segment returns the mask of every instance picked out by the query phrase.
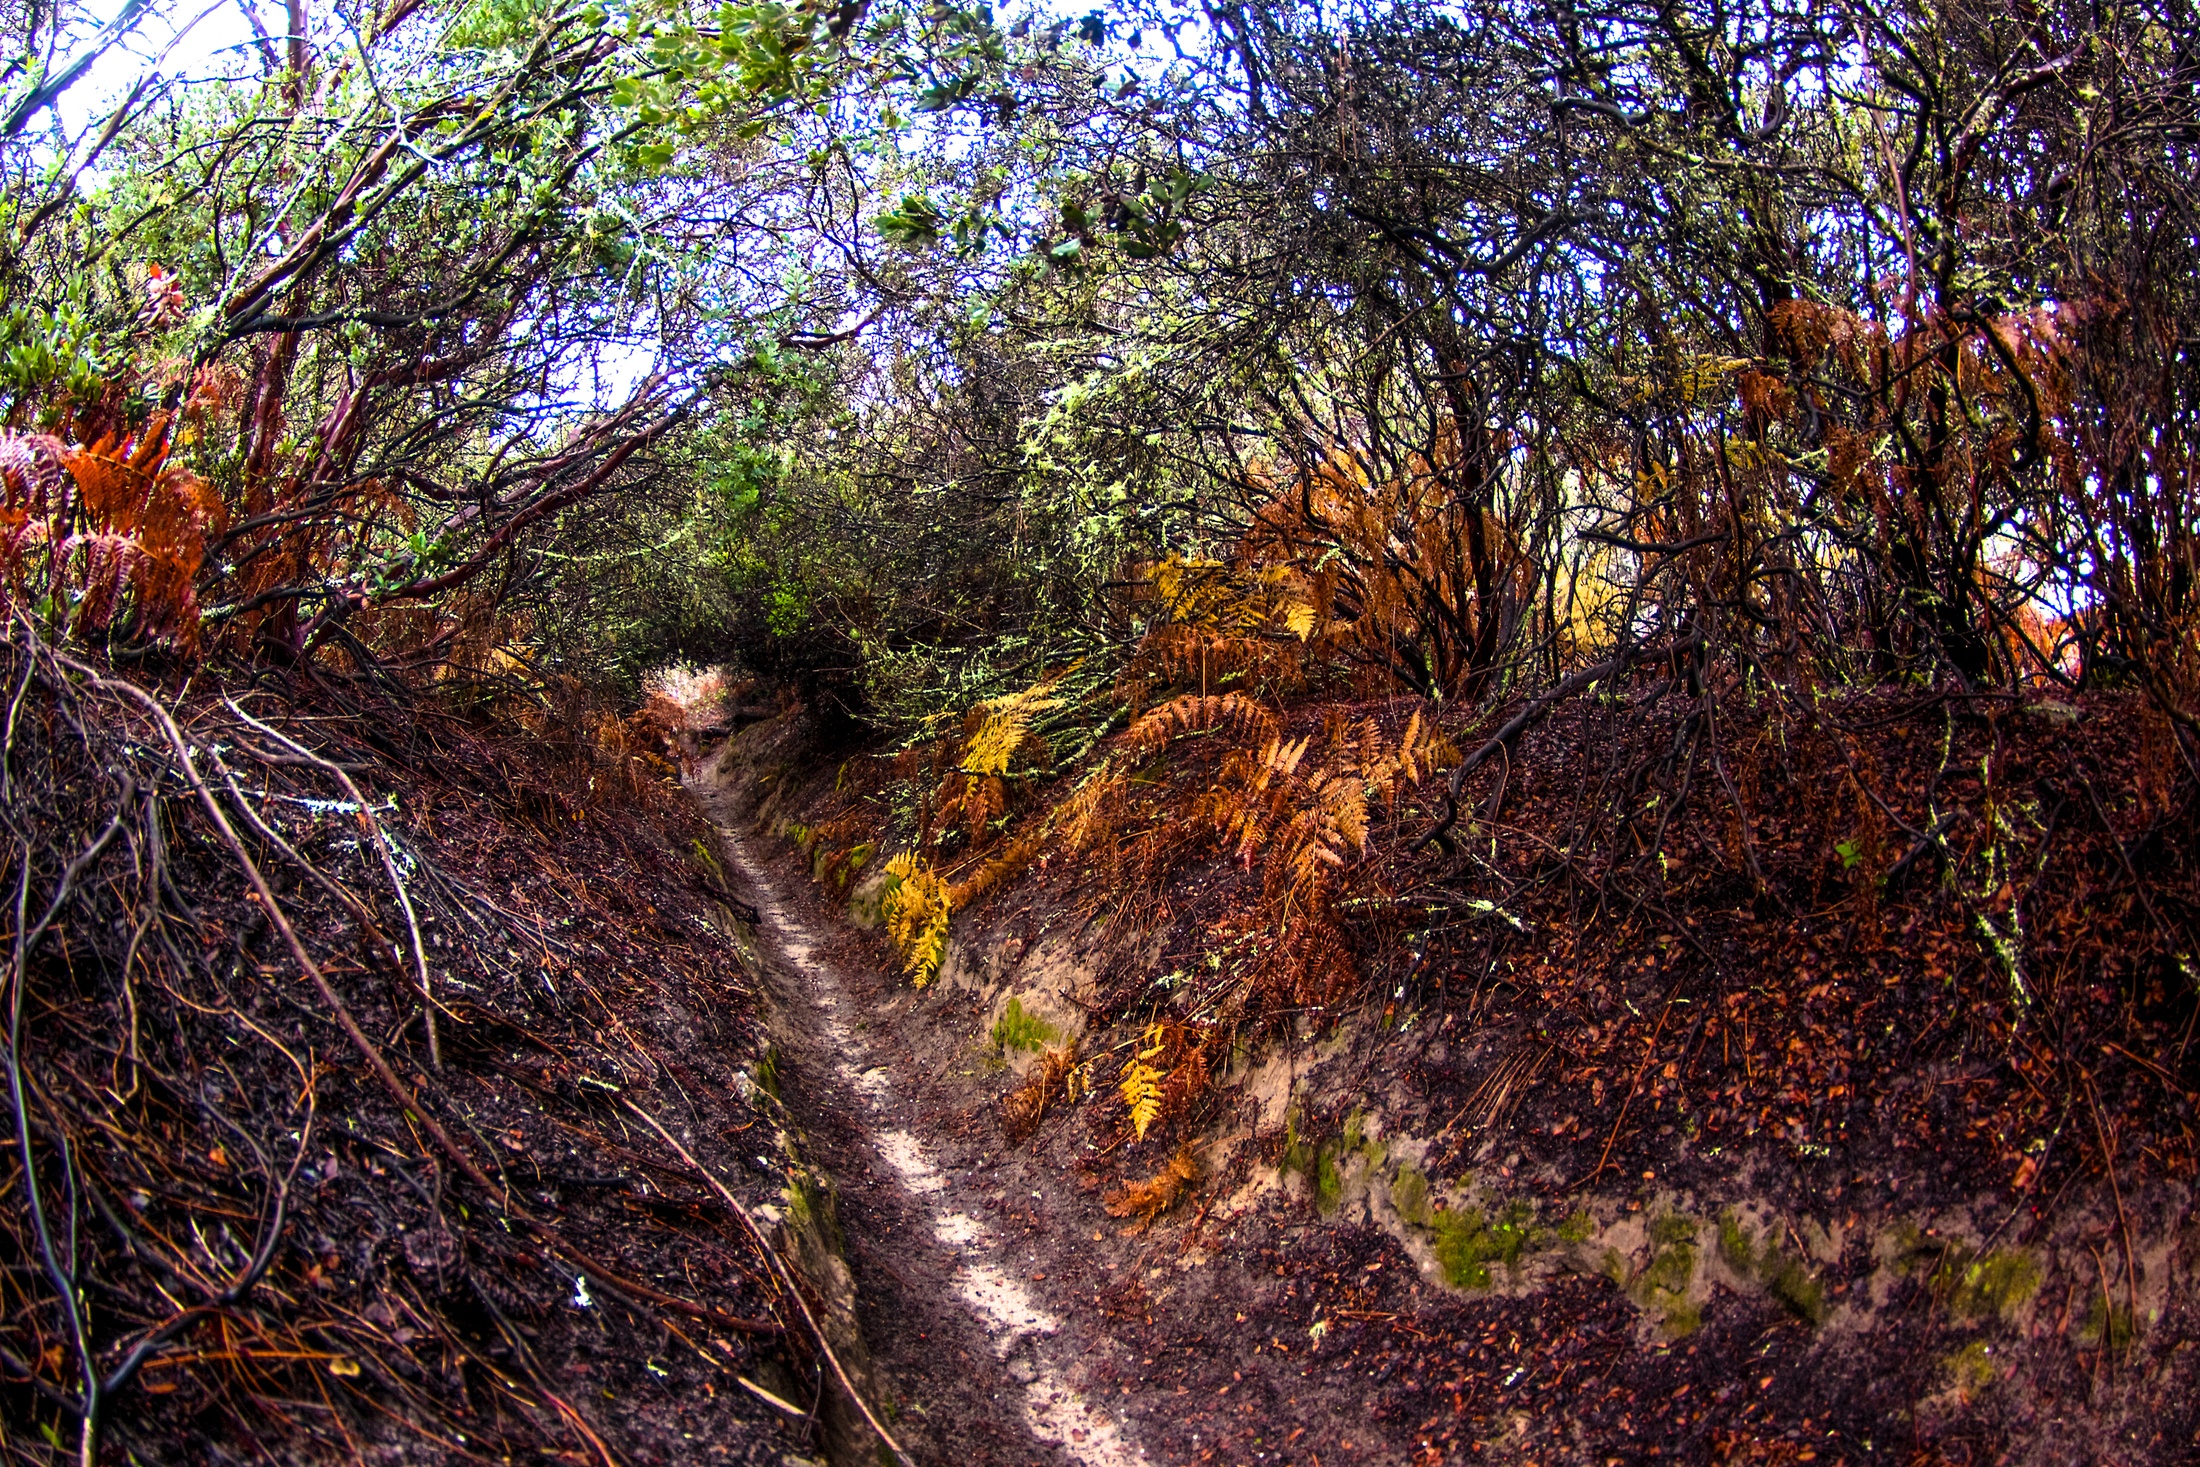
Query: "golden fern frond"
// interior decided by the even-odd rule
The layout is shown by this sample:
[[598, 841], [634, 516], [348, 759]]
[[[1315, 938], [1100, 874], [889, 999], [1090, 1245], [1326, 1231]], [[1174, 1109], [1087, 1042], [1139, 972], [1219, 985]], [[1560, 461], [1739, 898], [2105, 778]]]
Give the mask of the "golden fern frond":
[[1037, 715], [1063, 706], [1064, 701], [1051, 695], [1057, 679], [1048, 679], [1023, 691], [978, 704], [969, 717], [977, 725], [971, 729], [957, 764], [966, 774], [981, 775], [1005, 775], [1018, 754], [1045, 750], [1045, 740], [1029, 726]]
[[923, 866], [913, 851], [904, 850], [893, 857], [884, 869], [893, 881], [882, 902], [881, 911], [889, 935], [902, 955], [904, 970], [915, 986], [921, 988], [935, 977], [944, 957], [952, 906], [950, 890], [938, 874]]
[[1272, 734], [1276, 721], [1274, 715], [1253, 699], [1237, 692], [1204, 696], [1192, 694], [1173, 699], [1148, 712], [1132, 725], [1125, 737], [1127, 745], [1141, 752], [1157, 752], [1179, 735], [1218, 729], [1234, 729], [1246, 735]]
[[1148, 1064], [1134, 1060], [1125, 1071], [1119, 1087], [1129, 1108], [1132, 1122], [1137, 1139], [1142, 1141], [1159, 1113], [1161, 1073]]
[[1280, 896], [1288, 909], [1307, 910], [1319, 905], [1335, 874], [1365, 850], [1368, 838], [1367, 785], [1356, 772], [1331, 772], [1314, 782], [1306, 797], [1272, 843], [1268, 883], [1271, 896]]
[[1145, 1032], [1143, 1046], [1124, 1067], [1118, 1087], [1128, 1107], [1136, 1138], [1141, 1141], [1159, 1116], [1162, 1102], [1161, 1086], [1164, 1074], [1151, 1063], [1167, 1047], [1163, 1024], [1154, 1023]]
[[959, 911], [984, 897], [1002, 882], [1020, 871], [1038, 855], [1044, 844], [1045, 830], [1041, 828], [1026, 832], [960, 882], [949, 888], [948, 897], [951, 908]]
[[1149, 576], [1165, 621], [1170, 627], [1217, 633], [1230, 640], [1250, 642], [1279, 625], [1304, 643], [1322, 624], [1321, 612], [1308, 595], [1305, 579], [1294, 565], [1272, 564], [1253, 571], [1217, 560], [1191, 560], [1172, 555], [1157, 565]]
[[1339, 737], [1339, 744], [1350, 756], [1339, 760], [1341, 768], [1354, 769], [1388, 804], [1394, 802], [1401, 786], [1415, 785], [1461, 756], [1432, 718], [1424, 722], [1422, 709], [1414, 709], [1394, 749], [1371, 720], [1363, 722], [1355, 739]]
[[1235, 856], [1249, 866], [1254, 855], [1266, 842], [1279, 816], [1294, 778], [1311, 742], [1311, 735], [1290, 742], [1272, 734], [1254, 758], [1235, 753], [1225, 762], [1222, 779], [1208, 805], [1210, 816], [1234, 847]]
[[1127, 782], [1112, 773], [1108, 764], [1104, 763], [1054, 811], [1049, 823], [1060, 832], [1064, 844], [1072, 851], [1088, 850], [1104, 841], [1113, 833], [1112, 811]]
[[1408, 784], [1419, 783], [1422, 772], [1418, 757], [1417, 741], [1421, 730], [1421, 711], [1416, 707], [1400, 740], [1397, 757], [1398, 769]]
[[940, 821], [944, 825], [959, 819], [973, 843], [982, 839], [989, 823], [1008, 809], [1007, 789], [999, 775], [963, 775], [959, 791], [940, 807]]
[[1160, 676], [1188, 679], [1205, 679], [1209, 684], [1238, 673], [1270, 670], [1275, 660], [1275, 651], [1257, 639], [1201, 627], [1170, 625], [1155, 628], [1142, 640], [1134, 665]]
[[1292, 1002], [1311, 1005], [1327, 1004], [1354, 988], [1359, 976], [1332, 914], [1318, 910], [1303, 911], [1286, 918], [1272, 960], [1259, 975], [1261, 986], [1271, 993]]
[[1190, 560], [1172, 554], [1155, 567], [1150, 578], [1165, 617], [1178, 625], [1216, 626], [1236, 598], [1225, 563], [1214, 560]]
[[1188, 1110], [1192, 1103], [1207, 1087], [1209, 1080], [1209, 1052], [1216, 1039], [1216, 1031], [1209, 1026], [1173, 1025], [1169, 1026], [1173, 1059], [1162, 1087], [1162, 1108], [1164, 1114], [1179, 1114]]
[[1339, 774], [1324, 780], [1315, 793], [1314, 806], [1318, 813], [1319, 828], [1329, 844], [1339, 851], [1349, 847], [1355, 854], [1364, 852], [1368, 841], [1368, 818], [1366, 784], [1357, 775]]
[[1419, 759], [1424, 771], [1430, 773], [1441, 771], [1460, 762], [1464, 755], [1442, 730], [1432, 722], [1423, 730]]
[[1287, 853], [1279, 866], [1285, 877], [1283, 896], [1292, 905], [1304, 905], [1312, 901], [1327, 884], [1329, 870], [1343, 866], [1344, 858], [1325, 838], [1316, 820], [1309, 814], [1302, 814], [1277, 847]]

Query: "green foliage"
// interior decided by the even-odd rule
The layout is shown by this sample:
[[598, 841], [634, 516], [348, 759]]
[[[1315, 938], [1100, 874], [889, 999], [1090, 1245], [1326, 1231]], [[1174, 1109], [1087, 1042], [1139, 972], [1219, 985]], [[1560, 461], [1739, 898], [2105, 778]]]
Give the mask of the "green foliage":
[[904, 194], [894, 208], [877, 216], [873, 225], [889, 243], [905, 247], [921, 247], [937, 241], [946, 221], [946, 216], [922, 193]]
[[444, 34], [444, 44], [456, 51], [491, 51], [520, 44], [531, 38], [550, 15], [552, 7], [547, 0], [473, 0], [458, 13]]
[[0, 390], [9, 409], [28, 401], [51, 403], [86, 400], [97, 392], [107, 374], [111, 348], [104, 344], [81, 299], [65, 296], [51, 307], [8, 300], [0, 308]]

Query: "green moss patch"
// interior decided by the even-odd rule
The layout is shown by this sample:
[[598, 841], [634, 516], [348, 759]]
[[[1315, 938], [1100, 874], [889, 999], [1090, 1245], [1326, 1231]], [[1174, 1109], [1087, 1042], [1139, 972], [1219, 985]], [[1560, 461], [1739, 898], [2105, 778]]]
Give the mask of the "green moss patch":
[[1693, 1280], [1697, 1262], [1696, 1248], [1690, 1243], [1673, 1244], [1654, 1253], [1638, 1276], [1638, 1282], [1647, 1293], [1676, 1295], [1686, 1292]]
[[1512, 1269], [1530, 1242], [1534, 1213], [1532, 1203], [1512, 1202], [1493, 1220], [1478, 1208], [1448, 1209], [1435, 1213], [1432, 1224], [1435, 1235], [1434, 1250], [1447, 1282], [1456, 1288], [1485, 1289], [1492, 1285], [1491, 1265], [1498, 1262]]
[[2126, 1349], [2135, 1341], [2138, 1332], [2136, 1319], [2128, 1306], [2113, 1304], [2105, 1294], [2096, 1293], [2092, 1298], [2087, 1316], [2079, 1331], [2080, 1341], [2089, 1346], [2107, 1345], [2111, 1349], [2119, 1351]]
[[1701, 1326], [1700, 1305], [1688, 1295], [1698, 1266], [1697, 1223], [1683, 1214], [1665, 1213], [1651, 1220], [1648, 1230], [1653, 1247], [1651, 1256], [1632, 1280], [1628, 1291], [1642, 1307], [1659, 1315], [1667, 1336], [1676, 1338], [1690, 1334]]
[[1932, 1277], [1935, 1290], [1945, 1297], [1951, 1316], [1966, 1321], [2008, 1320], [2037, 1294], [2041, 1280], [2041, 1266], [2022, 1250], [1994, 1250], [1978, 1256], [1964, 1249], [1949, 1251]]
[[1736, 1212], [1730, 1209], [1718, 1217], [1716, 1243], [1720, 1258], [1737, 1276], [1759, 1282], [1772, 1297], [1798, 1318], [1814, 1326], [1823, 1323], [1827, 1314], [1824, 1284], [1802, 1260], [1785, 1255], [1772, 1238], [1756, 1239]]
[[1961, 1349], [1943, 1358], [1942, 1365], [1955, 1389], [1967, 1399], [1983, 1391], [1995, 1378], [1996, 1370], [1989, 1348], [1984, 1340], [1973, 1340]]
[[1311, 1177], [1315, 1204], [1318, 1212], [1325, 1217], [1335, 1211], [1341, 1199], [1342, 1177], [1336, 1144], [1332, 1143], [1320, 1148], [1315, 1157]]
[[1343, 1150], [1339, 1140], [1318, 1143], [1302, 1130], [1302, 1116], [1295, 1105], [1286, 1115], [1284, 1146], [1278, 1163], [1283, 1174], [1297, 1173], [1305, 1178], [1318, 1213], [1326, 1218], [1335, 1211], [1342, 1199], [1343, 1175], [1341, 1164]]
[[699, 867], [723, 884], [729, 880], [724, 867], [715, 853], [704, 839], [698, 837], [691, 840], [691, 847]]
[[1019, 998], [1012, 996], [991, 1031], [991, 1043], [996, 1052], [1036, 1052], [1060, 1041], [1062, 1035], [1058, 1029], [1024, 1008]]
[[1769, 1293], [1799, 1318], [1815, 1326], [1823, 1323], [1827, 1313], [1823, 1282], [1811, 1273], [1800, 1261], [1769, 1252], [1759, 1267]]
[[1659, 1324], [1662, 1334], [1668, 1339], [1676, 1340], [1686, 1338], [1697, 1332], [1702, 1327], [1702, 1312], [1700, 1304], [1692, 1300], [1683, 1299], [1676, 1301], [1661, 1314]]
[[1286, 1174], [1294, 1172], [1312, 1179], [1315, 1152], [1311, 1142], [1300, 1130], [1300, 1114], [1295, 1106], [1286, 1113], [1284, 1144], [1279, 1160], [1279, 1169]]
[[1428, 1226], [1432, 1216], [1429, 1201], [1429, 1185], [1426, 1176], [1410, 1163], [1401, 1165], [1391, 1188], [1390, 1195], [1393, 1206], [1400, 1217], [1409, 1223], [1420, 1226]]
[[1730, 1209], [1719, 1216], [1717, 1227], [1717, 1244], [1720, 1257], [1735, 1272], [1744, 1277], [1755, 1277], [1757, 1268], [1756, 1247], [1747, 1230], [1736, 1213]]

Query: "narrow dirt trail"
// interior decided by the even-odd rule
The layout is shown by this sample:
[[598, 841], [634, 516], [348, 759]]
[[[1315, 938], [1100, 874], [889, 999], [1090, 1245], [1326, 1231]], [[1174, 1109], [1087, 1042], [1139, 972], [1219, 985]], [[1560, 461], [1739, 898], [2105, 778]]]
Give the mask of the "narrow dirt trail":
[[722, 792], [704, 786], [694, 791], [760, 915], [759, 940], [789, 1018], [785, 1065], [788, 1099], [826, 1153], [814, 1158], [836, 1179], [859, 1282], [866, 1338], [887, 1390], [903, 1405], [904, 1442], [922, 1462], [1127, 1467], [1154, 1460], [1076, 1383], [1090, 1342], [1033, 1298], [1022, 1277], [1034, 1261], [980, 1215], [1003, 1202], [995, 1180], [942, 1164], [944, 1138], [929, 1135], [918, 1057], [864, 1020], [858, 986], [829, 951], [824, 916], [807, 916], [803, 896], [790, 897], [726, 815]]

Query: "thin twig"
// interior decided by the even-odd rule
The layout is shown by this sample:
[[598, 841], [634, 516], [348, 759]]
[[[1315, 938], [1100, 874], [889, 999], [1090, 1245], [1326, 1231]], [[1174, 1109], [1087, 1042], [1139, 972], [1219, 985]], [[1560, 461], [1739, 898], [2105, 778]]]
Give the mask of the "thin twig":
[[232, 699], [224, 699], [230, 710], [247, 724], [292, 750], [295, 754], [334, 776], [349, 795], [361, 824], [372, 839], [407, 923], [423, 1005], [424, 1023], [432, 1067], [441, 1070], [442, 1062], [435, 1011], [437, 1007], [415, 912], [387, 840], [366, 799], [345, 769], [248, 714]]
[[783, 1276], [802, 1316], [839, 1385], [886, 1448], [903, 1467], [914, 1467], [912, 1461], [877, 1417], [849, 1377], [805, 1299], [791, 1269], [776, 1253], [740, 1202], [719, 1179], [700, 1164], [656, 1119], [628, 1098], [624, 1105], [650, 1127], [686, 1164], [705, 1179], [740, 1220], [771, 1268]]

